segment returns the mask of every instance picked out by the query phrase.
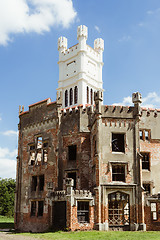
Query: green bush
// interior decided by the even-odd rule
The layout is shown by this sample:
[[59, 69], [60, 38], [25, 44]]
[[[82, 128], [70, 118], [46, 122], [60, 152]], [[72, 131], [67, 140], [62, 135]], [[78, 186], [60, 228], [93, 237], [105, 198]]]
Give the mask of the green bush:
[[10, 217], [14, 215], [14, 207], [15, 191], [16, 183], [15, 179], [8, 178], [10, 179], [0, 179], [0, 215], [6, 216]]

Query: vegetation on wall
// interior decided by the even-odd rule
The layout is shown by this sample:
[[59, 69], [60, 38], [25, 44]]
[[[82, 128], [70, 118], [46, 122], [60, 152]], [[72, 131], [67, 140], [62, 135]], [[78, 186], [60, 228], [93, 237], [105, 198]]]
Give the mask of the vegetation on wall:
[[1, 179], [0, 177], [0, 215], [6, 216], [10, 217], [14, 215], [14, 207], [15, 191], [16, 183], [15, 179], [10, 179], [12, 178], [6, 179]]

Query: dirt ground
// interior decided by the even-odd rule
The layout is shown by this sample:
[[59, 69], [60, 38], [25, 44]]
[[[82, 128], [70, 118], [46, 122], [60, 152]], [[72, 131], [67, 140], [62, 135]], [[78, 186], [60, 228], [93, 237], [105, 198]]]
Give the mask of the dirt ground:
[[14, 233], [8, 232], [0, 232], [0, 240], [37, 240], [40, 238], [35, 238], [27, 236], [21, 236], [16, 234], [16, 236]]

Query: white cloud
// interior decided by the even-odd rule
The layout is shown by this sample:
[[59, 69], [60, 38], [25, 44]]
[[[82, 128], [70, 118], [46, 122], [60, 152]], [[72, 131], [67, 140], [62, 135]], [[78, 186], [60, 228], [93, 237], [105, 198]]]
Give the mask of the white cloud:
[[131, 36], [127, 35], [128, 36], [125, 35], [117, 41], [122, 42], [128, 42], [131, 38]]
[[10, 130], [6, 130], [8, 131], [3, 132], [3, 135], [8, 136], [18, 136], [18, 131]]
[[0, 118], [0, 122], [2, 120], [1, 116]]
[[95, 30], [100, 33], [100, 29], [96, 24], [95, 26]]
[[[142, 98], [142, 102], [141, 106], [148, 108], [160, 108], [160, 96], [157, 96], [159, 95], [155, 92], [150, 92], [152, 93], [148, 93], [146, 97]], [[125, 97], [122, 102], [112, 104], [114, 105], [123, 106], [127, 106], [125, 105], [129, 106], [133, 105], [132, 101], [132, 97], [128, 96], [129, 97]]]
[[0, 167], [1, 165], [0, 170], [1, 168], [0, 177], [3, 178], [15, 178], [16, 176], [16, 163], [17, 149], [16, 149], [12, 151], [11, 151], [7, 148], [0, 148]]
[[7, 45], [12, 39], [13, 34], [22, 33], [26, 33], [35, 32], [41, 34], [46, 31], [50, 31], [51, 27], [61, 25], [65, 28], [69, 27], [76, 17], [77, 13], [73, 7], [72, 0], [4, 0], [0, 0], [0, 45]]

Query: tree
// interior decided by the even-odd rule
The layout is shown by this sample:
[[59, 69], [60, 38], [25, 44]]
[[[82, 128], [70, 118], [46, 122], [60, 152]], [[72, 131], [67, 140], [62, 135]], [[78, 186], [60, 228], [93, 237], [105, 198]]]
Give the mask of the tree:
[[9, 217], [14, 215], [14, 205], [15, 193], [16, 183], [15, 179], [8, 178], [10, 179], [0, 179], [0, 215], [8, 216]]

